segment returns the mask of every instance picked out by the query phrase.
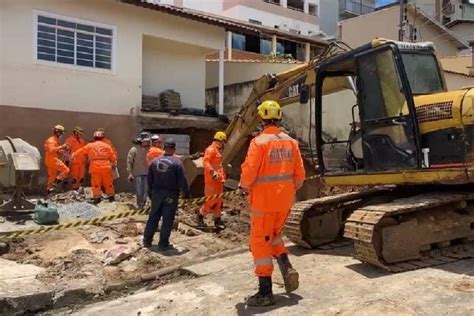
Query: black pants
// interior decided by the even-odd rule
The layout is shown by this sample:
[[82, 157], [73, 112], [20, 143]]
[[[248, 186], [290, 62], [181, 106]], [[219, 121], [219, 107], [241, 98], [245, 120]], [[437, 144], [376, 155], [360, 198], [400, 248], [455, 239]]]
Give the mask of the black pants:
[[155, 232], [156, 232], [160, 219], [162, 218], [162, 227], [160, 233], [160, 240], [158, 245], [161, 247], [167, 247], [169, 244], [169, 239], [176, 213], [179, 195], [178, 193], [163, 191], [152, 192], [151, 209], [144, 233], [144, 244], [151, 244]]

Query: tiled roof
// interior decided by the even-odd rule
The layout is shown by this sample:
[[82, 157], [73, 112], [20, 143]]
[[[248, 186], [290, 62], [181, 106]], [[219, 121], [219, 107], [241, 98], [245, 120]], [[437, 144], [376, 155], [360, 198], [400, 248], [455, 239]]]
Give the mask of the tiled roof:
[[470, 77], [474, 77], [471, 73], [469, 68], [472, 62], [472, 57], [469, 55], [464, 55], [460, 56], [455, 56], [440, 58], [440, 61], [445, 72], [450, 73], [457, 74]]
[[247, 33], [258, 35], [277, 35], [278, 37], [299, 42], [308, 42], [314, 45], [327, 47], [327, 42], [323, 40], [313, 37], [295, 34], [264, 26], [254, 24], [209, 13], [176, 6], [157, 3], [149, 0], [118, 0], [118, 1], [165, 13], [208, 24], [222, 27], [229, 31]]
[[[303, 62], [298, 60], [279, 58], [272, 58], [271, 56], [250, 52], [233, 49], [232, 52], [232, 60], [229, 61], [227, 58], [227, 49], [224, 54], [226, 62], [234, 62], [239, 63], [237, 62], [248, 63], [273, 63], [296, 64], [303, 64]], [[215, 52], [206, 56], [206, 61], [215, 62], [219, 60], [218, 52]]]

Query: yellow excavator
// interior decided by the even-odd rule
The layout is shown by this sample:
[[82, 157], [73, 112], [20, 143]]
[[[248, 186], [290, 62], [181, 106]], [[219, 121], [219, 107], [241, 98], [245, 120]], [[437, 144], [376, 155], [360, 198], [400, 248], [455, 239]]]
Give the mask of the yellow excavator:
[[[360, 187], [357, 191], [327, 196], [295, 203], [284, 230], [287, 237], [298, 245], [310, 248], [336, 240], [342, 236], [354, 240], [358, 259], [393, 272], [397, 272], [427, 267], [474, 256], [474, 173], [473, 159], [474, 115], [474, 87], [448, 92], [441, 67], [431, 43], [408, 43], [377, 39], [356, 49], [349, 49], [341, 43], [332, 43], [323, 53], [308, 64], [277, 75], [266, 75], [257, 81], [247, 103], [235, 117], [227, 129], [228, 141], [223, 153], [224, 164], [232, 162], [258, 124], [256, 108], [261, 101], [270, 99], [279, 101], [282, 106], [298, 102], [309, 105], [313, 109], [316, 159], [321, 183], [330, 186]], [[331, 99], [331, 95], [350, 91], [341, 97]]]

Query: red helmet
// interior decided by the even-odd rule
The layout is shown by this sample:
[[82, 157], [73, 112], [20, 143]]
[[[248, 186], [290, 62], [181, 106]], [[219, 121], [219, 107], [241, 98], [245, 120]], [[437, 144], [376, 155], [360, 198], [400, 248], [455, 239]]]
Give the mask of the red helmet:
[[95, 131], [93, 135], [94, 139], [102, 139], [106, 136], [105, 135], [104, 131], [96, 130], [98, 131]]

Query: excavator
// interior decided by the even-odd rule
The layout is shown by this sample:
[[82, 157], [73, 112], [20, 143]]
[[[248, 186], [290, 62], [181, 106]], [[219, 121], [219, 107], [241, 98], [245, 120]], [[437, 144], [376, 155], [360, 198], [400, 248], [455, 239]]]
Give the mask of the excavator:
[[[296, 244], [310, 248], [334, 241], [343, 236], [354, 241], [358, 259], [392, 272], [411, 270], [442, 264], [474, 256], [474, 169], [473, 165], [474, 109], [474, 87], [449, 92], [432, 42], [410, 43], [381, 39], [377, 39], [353, 50], [338, 41], [329, 45], [324, 52], [307, 64], [277, 75], [266, 75], [256, 82], [249, 99], [227, 128], [228, 142], [223, 153], [224, 164], [232, 162], [258, 124], [257, 105], [264, 100], [277, 100], [283, 106], [296, 103], [309, 104], [314, 121], [315, 149], [320, 183], [327, 186], [360, 188], [354, 191], [297, 202], [293, 206], [284, 230], [286, 236]], [[335, 102], [330, 99], [330, 95], [348, 91], [352, 93], [352, 99], [347, 94]], [[338, 137], [328, 137], [328, 130]]]

